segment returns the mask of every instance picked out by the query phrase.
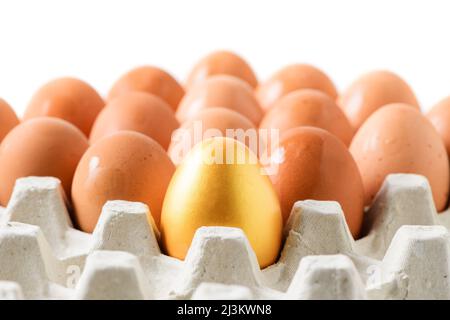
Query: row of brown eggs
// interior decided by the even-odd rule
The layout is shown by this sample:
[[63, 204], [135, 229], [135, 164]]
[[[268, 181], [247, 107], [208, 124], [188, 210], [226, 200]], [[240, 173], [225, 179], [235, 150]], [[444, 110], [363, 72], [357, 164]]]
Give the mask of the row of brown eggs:
[[[110, 91], [106, 102], [88, 83], [72, 78], [56, 79], [43, 86], [33, 96], [21, 123], [7, 103], [0, 99], [0, 205], [7, 205], [15, 180], [24, 176], [55, 176], [60, 179], [67, 195], [75, 226], [90, 233], [95, 226], [103, 204], [108, 200], [119, 199], [145, 202], [149, 207], [156, 227], [161, 228], [163, 245], [169, 254], [183, 259], [196, 228], [203, 225], [240, 226], [246, 233], [262, 267], [276, 260], [281, 242], [281, 227], [288, 217], [294, 202], [301, 199], [337, 200], [343, 208], [350, 230], [355, 238], [360, 236], [364, 207], [370, 204], [388, 173], [417, 173], [427, 177], [431, 186], [436, 207], [440, 211], [446, 208], [449, 190], [450, 112], [450, 99], [441, 101], [426, 117], [421, 114], [415, 95], [405, 81], [392, 72], [376, 71], [363, 75], [340, 95], [328, 75], [313, 66], [301, 64], [287, 66], [259, 84], [249, 64], [236, 54], [221, 51], [212, 53], [195, 65], [184, 88], [168, 73], [158, 68], [147, 66], [134, 69], [119, 78]], [[259, 130], [276, 128], [282, 136], [269, 155], [278, 165], [276, 172], [265, 178], [258, 172], [259, 165], [203, 165], [197, 156], [210, 155], [218, 144], [230, 145], [240, 154], [248, 155], [253, 153], [235, 140], [207, 139], [190, 151], [179, 147], [188, 143], [185, 139], [201, 142], [194, 137], [197, 122], [202, 123], [201, 134], [212, 128], [225, 136], [227, 129]], [[178, 127], [189, 133], [178, 139], [174, 133]]]

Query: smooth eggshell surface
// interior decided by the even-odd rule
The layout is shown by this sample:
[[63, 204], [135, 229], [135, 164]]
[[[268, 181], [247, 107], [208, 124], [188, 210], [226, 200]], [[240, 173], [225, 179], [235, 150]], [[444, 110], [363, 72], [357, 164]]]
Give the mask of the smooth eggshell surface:
[[359, 235], [363, 219], [364, 199], [364, 192], [361, 177], [356, 164], [346, 146], [335, 136], [322, 129], [310, 127], [300, 127], [289, 130], [282, 135], [278, 146], [271, 154], [271, 161], [278, 164], [278, 171], [270, 177], [279, 195], [284, 221], [287, 221], [294, 203], [299, 200], [327, 200], [339, 202], [344, 212], [347, 223], [352, 234], [356, 239]]
[[350, 144], [353, 134], [353, 129], [345, 115], [337, 105], [334, 100], [320, 91], [311, 89], [304, 89], [291, 92], [276, 102], [271, 110], [267, 112], [260, 125], [260, 129], [279, 129], [281, 134], [292, 128], [303, 126], [311, 126], [321, 128], [335, 135], [348, 146]]
[[96, 91], [87, 83], [78, 79], [70, 78], [59, 78], [46, 84], [37, 91], [33, 96], [24, 114], [24, 121], [35, 117], [46, 116], [60, 118], [69, 122], [76, 126], [88, 137], [96, 117], [104, 106], [104, 101]]
[[15, 183], [17, 178], [31, 176], [51, 176], [59, 178], [66, 193], [70, 197], [70, 192], [72, 180], [76, 167], [80, 158], [88, 147], [88, 141], [81, 131], [71, 124], [61, 119], [46, 117], [40, 117], [22, 123], [14, 128], [4, 139], [0, 146], [0, 202], [3, 206], [7, 205]]
[[4, 100], [0, 98], [0, 143], [9, 131], [17, 125], [19, 124], [19, 120], [17, 116], [9, 104]]
[[450, 155], [450, 97], [447, 97], [438, 103], [428, 112], [427, 117], [431, 122], [441, 137], [445, 145], [448, 155]]
[[334, 100], [337, 96], [337, 91], [332, 81], [324, 72], [313, 66], [305, 64], [294, 64], [285, 67], [277, 72], [264, 82], [260, 83], [260, 84], [256, 91], [256, 95], [263, 109], [268, 110], [272, 107], [275, 102], [285, 95], [293, 91], [301, 89], [315, 89], [323, 92], [328, 95]]
[[444, 144], [430, 122], [416, 109], [408, 105], [399, 103], [385, 106], [377, 111], [364, 123], [356, 134], [350, 146], [350, 150], [361, 172], [365, 190], [365, 202], [368, 206], [373, 200], [387, 175], [393, 173], [411, 173], [423, 175], [428, 179], [431, 187], [435, 204], [438, 211], [444, 210], [447, 202], [449, 189], [449, 163]]
[[338, 103], [342, 108], [355, 129], [358, 129], [371, 114], [384, 105], [392, 103], [405, 103], [410, 105], [415, 108], [420, 109], [413, 91], [405, 81], [397, 75], [388, 71], [375, 71], [363, 75], [350, 85], [348, 89], [343, 92], [339, 99]]
[[[250, 120], [237, 112], [229, 109], [218, 107], [213, 108], [208, 108], [200, 111], [192, 118], [185, 122], [179, 129], [175, 131], [169, 148], [168, 153], [173, 162], [178, 165], [187, 153], [191, 150], [193, 146], [202, 141], [215, 136], [224, 136], [237, 139], [245, 144], [253, 150], [257, 150], [257, 138], [253, 141], [256, 145], [252, 145], [249, 139], [244, 136], [250, 129], [256, 136], [257, 132], [255, 127]], [[242, 140], [240, 134], [244, 134]]]
[[224, 74], [225, 75], [230, 75], [241, 79], [248, 83], [253, 88], [255, 88], [257, 84], [257, 79], [252, 69], [244, 59], [236, 54], [228, 51], [216, 51], [206, 56], [197, 63], [189, 74], [188, 79], [186, 83], [186, 87], [189, 88], [198, 83], [203, 81], [211, 76]]
[[122, 200], [142, 202], [148, 205], [152, 216], [157, 226], [159, 225], [161, 208], [167, 186], [174, 171], [174, 166], [162, 147], [152, 139], [140, 133], [129, 131], [121, 131], [99, 140], [88, 149], [80, 161], [76, 170], [72, 186], [72, 197], [74, 209], [74, 216], [75, 224], [82, 230], [86, 232], [92, 232], [95, 227], [103, 205], [109, 200]]
[[261, 267], [265, 267], [274, 263], [278, 256], [281, 244], [282, 232], [282, 220], [278, 198], [268, 177], [264, 175], [256, 157], [245, 145], [233, 139], [221, 137], [215, 137], [204, 141], [196, 145], [177, 169], [170, 183], [164, 202], [161, 218], [161, 234], [163, 245], [168, 254], [180, 259], [184, 259], [196, 230], [203, 226], [221, 226], [241, 228], [246, 235], [255, 253]]
[[168, 103], [173, 108], [171, 109], [176, 110], [180, 101], [184, 94], [184, 89], [177, 81], [177, 80], [164, 70], [151, 66], [142, 66], [131, 70], [119, 78], [112, 87], [109, 93], [108, 100], [110, 100], [124, 93], [132, 91], [141, 91], [153, 94], [158, 96]]
[[154, 95], [142, 92], [128, 92], [110, 101], [98, 116], [91, 131], [90, 142], [94, 143], [103, 137], [122, 130], [136, 131], [144, 134], [156, 140], [164, 149], [168, 148], [171, 138], [172, 133], [179, 125], [174, 113], [170, 106], [162, 99]]
[[180, 103], [179, 107], [176, 114], [178, 119], [181, 123], [193, 117], [198, 112], [206, 108], [215, 107], [224, 107], [236, 111], [245, 116], [256, 125], [262, 120], [263, 113], [254, 95], [252, 88], [244, 81], [234, 77], [226, 75], [218, 75], [209, 78], [190, 89], [186, 94]]

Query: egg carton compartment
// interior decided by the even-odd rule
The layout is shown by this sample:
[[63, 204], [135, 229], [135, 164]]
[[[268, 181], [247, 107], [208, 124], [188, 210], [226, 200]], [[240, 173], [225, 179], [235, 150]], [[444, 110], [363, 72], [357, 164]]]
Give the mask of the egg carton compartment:
[[365, 236], [354, 242], [338, 202], [309, 200], [296, 202], [284, 231], [284, 245], [277, 263], [260, 271], [255, 254], [241, 229], [226, 227], [203, 227], [198, 229], [184, 261], [164, 255], [158, 245], [159, 234], [148, 223], [148, 207], [141, 203], [122, 201], [110, 201], [105, 204], [94, 232], [90, 235], [73, 228], [66, 208], [64, 195], [58, 179], [49, 177], [30, 177], [18, 179], [8, 206], [0, 210], [0, 299], [450, 299], [450, 239], [448, 229], [450, 225], [450, 212], [436, 213], [428, 181], [422, 176], [407, 174], [395, 174], [387, 177], [373, 204], [366, 214], [364, 225]]

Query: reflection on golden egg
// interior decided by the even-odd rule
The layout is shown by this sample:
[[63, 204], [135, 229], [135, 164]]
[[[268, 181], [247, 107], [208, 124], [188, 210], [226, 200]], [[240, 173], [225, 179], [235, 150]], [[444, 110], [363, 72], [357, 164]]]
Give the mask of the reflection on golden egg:
[[196, 230], [203, 226], [224, 226], [241, 228], [247, 236], [261, 267], [265, 267], [275, 262], [278, 256], [281, 243], [282, 231], [282, 219], [280, 205], [274, 188], [260, 165], [256, 156], [243, 144], [233, 139], [222, 137], [215, 137], [204, 141], [198, 144], [190, 151], [176, 171], [169, 185], [164, 201], [161, 217], [161, 229], [163, 245], [168, 254], [179, 259], [184, 259]]

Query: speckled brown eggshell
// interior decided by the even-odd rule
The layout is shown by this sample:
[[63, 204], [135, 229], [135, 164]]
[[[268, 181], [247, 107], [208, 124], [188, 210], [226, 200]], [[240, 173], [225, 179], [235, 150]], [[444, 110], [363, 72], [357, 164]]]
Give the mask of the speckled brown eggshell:
[[303, 126], [311, 126], [321, 128], [333, 134], [348, 146], [350, 144], [353, 134], [353, 129], [345, 115], [337, 105], [334, 100], [320, 91], [312, 89], [302, 89], [291, 92], [276, 102], [271, 110], [267, 112], [260, 125], [260, 129], [278, 129], [281, 134], [292, 128]]
[[391, 103], [405, 103], [419, 110], [418, 102], [412, 90], [406, 82], [396, 74], [389, 71], [380, 70], [367, 73], [363, 75], [350, 85], [350, 87], [342, 93], [338, 100], [338, 104], [341, 106], [354, 128], [358, 129], [371, 114], [381, 107]]
[[279, 195], [284, 222], [286, 222], [293, 206], [296, 201], [308, 199], [338, 201], [343, 209], [348, 226], [353, 236], [357, 238], [360, 232], [363, 218], [364, 200], [363, 186], [358, 168], [347, 148], [337, 137], [322, 129], [311, 127], [297, 127], [289, 130], [282, 136], [278, 145], [273, 152], [271, 158], [275, 163], [279, 163], [277, 172], [270, 177]]
[[209, 54], [199, 61], [192, 70], [189, 75], [185, 87], [190, 88], [194, 85], [203, 81], [211, 76], [224, 74], [225, 75], [230, 75], [241, 79], [248, 83], [253, 88], [255, 88], [257, 84], [257, 79], [252, 69], [244, 59], [238, 55], [229, 51], [216, 51]]
[[428, 180], [431, 187], [435, 204], [438, 211], [443, 210], [447, 202], [449, 189], [449, 163], [444, 144], [430, 122], [416, 109], [408, 105], [399, 103], [384, 106], [371, 115], [356, 133], [350, 147], [351, 152], [361, 172], [365, 190], [365, 202], [368, 206], [373, 200], [387, 175], [393, 173], [410, 173], [424, 175]]
[[[206, 139], [216, 136], [227, 136], [227, 130], [236, 130], [241, 129], [244, 133], [248, 130], [253, 130], [257, 133], [256, 128], [249, 119], [237, 112], [226, 108], [216, 107], [212, 108], [207, 108], [198, 112], [194, 117], [185, 122], [174, 134], [169, 148], [168, 153], [173, 162], [174, 162], [177, 166], [194, 145]], [[243, 141], [249, 147], [253, 147], [250, 143], [249, 138]]]
[[4, 137], [8, 134], [10, 130], [19, 124], [19, 120], [13, 109], [11, 107], [6, 101], [0, 98], [0, 142], [2, 141]]
[[95, 227], [103, 206], [107, 200], [122, 200], [143, 202], [149, 206], [151, 214], [157, 226], [159, 225], [160, 216], [163, 199], [168, 185], [175, 168], [173, 164], [162, 147], [155, 141], [147, 136], [140, 133], [129, 131], [120, 131], [101, 139], [91, 146], [82, 157], [75, 172], [72, 188], [72, 197], [74, 209], [74, 220], [76, 225], [85, 232], [92, 232]]
[[450, 97], [447, 97], [438, 103], [428, 112], [426, 116], [431, 122], [441, 137], [445, 145], [448, 155], [450, 155]]
[[168, 148], [171, 138], [171, 134], [179, 125], [172, 108], [163, 100], [155, 95], [142, 92], [128, 92], [110, 101], [98, 116], [91, 131], [90, 142], [94, 143], [103, 137], [122, 130], [136, 131], [144, 134], [156, 140], [164, 149]]
[[0, 202], [3, 206], [7, 205], [16, 180], [21, 177], [34, 176], [51, 176], [59, 178], [67, 195], [70, 196], [70, 192], [72, 180], [76, 167], [80, 158], [88, 147], [88, 143], [87, 139], [80, 130], [71, 124], [61, 119], [46, 117], [40, 117], [22, 123], [9, 132], [0, 145]]
[[96, 117], [104, 106], [104, 101], [96, 91], [87, 83], [78, 79], [72, 78], [58, 78], [46, 84], [37, 91], [33, 96], [24, 114], [24, 121], [35, 117], [46, 116], [60, 118], [69, 122], [76, 126], [88, 137]]
[[258, 125], [262, 118], [263, 113], [255, 97], [252, 89], [247, 83], [240, 79], [226, 75], [216, 75], [196, 85], [188, 91], [180, 103], [176, 115], [181, 124], [182, 123], [195, 115], [201, 110], [212, 107], [224, 107], [238, 112], [248, 118], [253, 124]]
[[108, 101], [124, 93], [132, 91], [141, 91], [153, 94], [158, 96], [168, 103], [173, 108], [171, 109], [176, 110], [180, 101], [184, 94], [184, 89], [175, 78], [165, 71], [156, 67], [150, 66], [142, 66], [133, 69], [127, 72], [116, 81], [110, 91], [108, 97]]
[[261, 83], [256, 90], [256, 95], [263, 110], [267, 111], [273, 106], [275, 102], [290, 92], [301, 89], [315, 89], [323, 92], [328, 95], [334, 100], [337, 96], [337, 91], [331, 79], [321, 70], [313, 66], [306, 64], [294, 64], [285, 67], [278, 71], [267, 80]]

